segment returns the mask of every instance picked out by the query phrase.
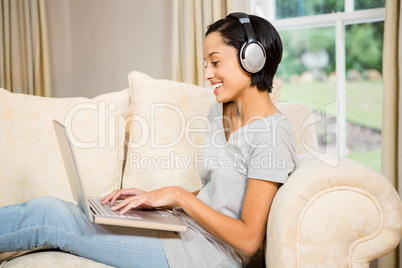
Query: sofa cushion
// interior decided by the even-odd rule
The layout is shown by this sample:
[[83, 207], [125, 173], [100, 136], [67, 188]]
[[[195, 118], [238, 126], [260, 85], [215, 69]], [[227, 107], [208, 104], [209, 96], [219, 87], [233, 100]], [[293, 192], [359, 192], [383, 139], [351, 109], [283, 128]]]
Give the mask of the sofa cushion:
[[[199, 160], [201, 155], [208, 126], [207, 115], [211, 104], [216, 100], [212, 90], [189, 84], [166, 80], [154, 79], [147, 75], [139, 72], [134, 71], [129, 74], [129, 81], [133, 106], [128, 120], [129, 132], [127, 155], [123, 178], [123, 188], [136, 187], [147, 191], [170, 185], [178, 185], [190, 191], [201, 189], [201, 183], [198, 173]], [[281, 88], [281, 81], [277, 80], [274, 84], [274, 88], [271, 97], [274, 102], [278, 101]]]
[[55, 250], [48, 250], [35, 253], [30, 253], [11, 260], [5, 262], [0, 265], [1, 268], [7, 268], [11, 267], [15, 268], [36, 267], [56, 267], [61, 268], [74, 267], [97, 268], [109, 268], [113, 267], [87, 259], [82, 257], [67, 253]]
[[280, 103], [276, 106], [280, 111], [282, 113], [287, 116], [295, 130], [295, 134], [296, 154], [303, 154], [309, 152], [319, 152], [318, 138], [317, 137], [315, 124], [316, 120], [315, 116], [312, 110], [308, 105], [300, 103]]
[[84, 98], [48, 98], [12, 93], [0, 88], [0, 206], [18, 203], [30, 199], [50, 195], [69, 201], [73, 201], [66, 174], [52, 124], [52, 120], [55, 119], [63, 123], [71, 129], [73, 140], [77, 157], [88, 194], [93, 195], [103, 195], [119, 187], [121, 182], [122, 166], [124, 155], [122, 151], [124, 140], [124, 116], [128, 109], [130, 97], [128, 89], [118, 92], [98, 96], [92, 99]]
[[[198, 146], [203, 145], [206, 125], [205, 119], [211, 105], [216, 98], [209, 90], [193, 85], [166, 80], [154, 79], [145, 74], [133, 71], [129, 75], [129, 80], [132, 103], [132, 114], [127, 118], [130, 128], [127, 156], [123, 178], [123, 188], [136, 187], [147, 191], [170, 185], [179, 185], [190, 191], [198, 190], [201, 186], [197, 168], [196, 155], [203, 150]], [[196, 128], [204, 132], [196, 132]]]

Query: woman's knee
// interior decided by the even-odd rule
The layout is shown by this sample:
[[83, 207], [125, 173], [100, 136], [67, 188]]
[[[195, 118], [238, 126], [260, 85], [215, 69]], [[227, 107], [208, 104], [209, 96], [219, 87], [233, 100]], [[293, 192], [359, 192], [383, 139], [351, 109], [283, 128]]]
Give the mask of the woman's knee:
[[53, 209], [51, 210], [58, 209], [63, 209], [66, 205], [66, 201], [64, 201], [55, 197], [49, 196], [44, 196], [46, 197], [42, 197], [30, 200], [26, 202], [26, 205], [29, 207], [34, 207], [38, 209]]
[[63, 219], [67, 218], [68, 219], [71, 214], [74, 214], [74, 204], [68, 202], [55, 197], [47, 196], [46, 197], [42, 197], [35, 199], [30, 200], [25, 203], [26, 208], [31, 212], [46, 217], [51, 216], [49, 217], [54, 217]]

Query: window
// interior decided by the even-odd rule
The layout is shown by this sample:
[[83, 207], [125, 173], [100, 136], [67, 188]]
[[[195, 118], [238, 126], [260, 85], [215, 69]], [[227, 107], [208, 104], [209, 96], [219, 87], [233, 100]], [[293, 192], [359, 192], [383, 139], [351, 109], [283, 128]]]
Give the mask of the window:
[[308, 104], [312, 107], [316, 115], [316, 125], [321, 153], [338, 155], [353, 158], [380, 171], [381, 155], [381, 137], [383, 85], [382, 80], [382, 54], [383, 32], [385, 13], [385, 0], [251, 0], [250, 13], [267, 18], [277, 29], [282, 39], [284, 47], [283, 57], [276, 76], [284, 82], [280, 101], [285, 102], [300, 102]]

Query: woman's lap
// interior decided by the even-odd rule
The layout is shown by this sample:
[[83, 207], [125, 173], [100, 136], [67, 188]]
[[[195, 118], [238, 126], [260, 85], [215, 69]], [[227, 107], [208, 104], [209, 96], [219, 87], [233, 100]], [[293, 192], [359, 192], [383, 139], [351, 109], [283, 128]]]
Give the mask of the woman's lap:
[[165, 255], [157, 231], [134, 228], [99, 225], [91, 223], [76, 205], [51, 197], [45, 197], [28, 201], [17, 205], [0, 208], [0, 253], [4, 252], [33, 249], [37, 247], [47, 246], [55, 248], [100, 262], [119, 267], [168, 267]]

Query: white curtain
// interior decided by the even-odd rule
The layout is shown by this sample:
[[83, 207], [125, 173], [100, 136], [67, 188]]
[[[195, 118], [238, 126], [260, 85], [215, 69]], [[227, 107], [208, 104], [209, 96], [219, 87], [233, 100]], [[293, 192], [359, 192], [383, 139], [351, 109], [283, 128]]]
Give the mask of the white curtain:
[[[226, 17], [226, 15], [234, 11], [234, 5], [239, 6], [235, 0], [174, 0], [173, 5], [173, 19], [172, 72], [172, 79], [178, 81], [204, 86], [203, 73], [204, 64], [203, 55], [203, 44], [204, 36], [208, 26], [217, 20]], [[246, 12], [247, 10], [242, 10]]]
[[[398, 191], [402, 198], [402, 103], [402, 97], [400, 91], [402, 87], [402, 67], [400, 63], [402, 60], [402, 25], [401, 2], [398, 0], [386, 1], [386, 14], [384, 28], [383, 66], [384, 88], [383, 122], [382, 131], [382, 172], [385, 177], [388, 178]], [[394, 268], [401, 267], [402, 255], [400, 245], [395, 251], [383, 257], [378, 260], [378, 267], [383, 268]]]
[[0, 0], [0, 87], [4, 88], [12, 92], [23, 93], [41, 96], [50, 96], [51, 91], [50, 86], [50, 75], [46, 19], [45, 0]]

